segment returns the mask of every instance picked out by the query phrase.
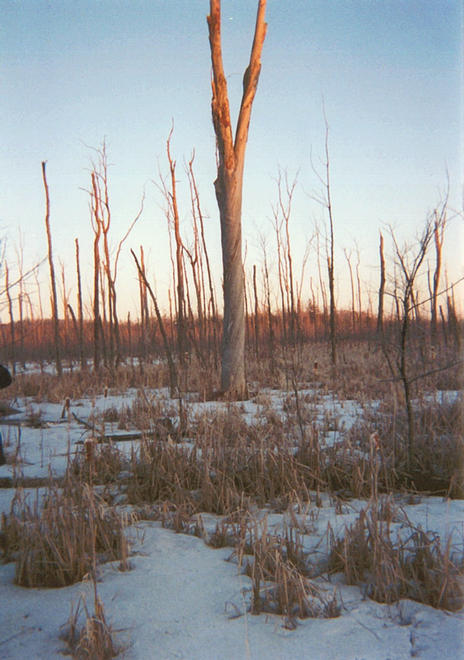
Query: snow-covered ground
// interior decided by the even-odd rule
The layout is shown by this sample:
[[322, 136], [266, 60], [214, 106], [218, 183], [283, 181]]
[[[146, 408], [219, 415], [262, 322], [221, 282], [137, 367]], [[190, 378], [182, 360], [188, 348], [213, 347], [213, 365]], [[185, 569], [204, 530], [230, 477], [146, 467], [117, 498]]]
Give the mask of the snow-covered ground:
[[[127, 531], [134, 540], [131, 571], [119, 572], [118, 562], [102, 565], [99, 572], [98, 592], [118, 643], [124, 647], [123, 657], [138, 660], [182, 658], [190, 660], [228, 659], [397, 660], [415, 657], [431, 660], [464, 657], [464, 611], [448, 613], [408, 600], [392, 605], [382, 605], [367, 598], [360, 587], [345, 585], [336, 575], [331, 581], [318, 577], [318, 586], [329, 593], [337, 591], [342, 615], [331, 619], [305, 619], [293, 630], [286, 629], [280, 616], [263, 614], [256, 616], [250, 615], [251, 581], [231, 560], [232, 548], [212, 549], [202, 539], [163, 529], [158, 522], [141, 521]], [[2, 420], [0, 427], [8, 463], [0, 467], [0, 481], [19, 473], [28, 478], [64, 474], [70, 453], [81, 450], [81, 443], [90, 432], [70, 414], [89, 421], [102, 412], [131, 405], [138, 393], [134, 390], [121, 395], [72, 402], [70, 411], [62, 418], [63, 404], [35, 403], [31, 400], [13, 402], [20, 412]], [[60, 589], [27, 589], [14, 585], [14, 563], [0, 564], [0, 659], [60, 658], [66, 646], [59, 636], [73, 605], [83, 593], [90, 608], [93, 602], [92, 584], [84, 582]], [[397, 497], [400, 510], [415, 524], [446, 539], [451, 534], [454, 549], [462, 553], [464, 534], [464, 501], [419, 496], [414, 504]], [[322, 497], [322, 506], [309, 508], [307, 515], [299, 514], [306, 550], [313, 551], [320, 545], [329, 523], [336, 534], [353, 521], [366, 502], [354, 500], [337, 507], [327, 495]], [[331, 414], [340, 429], [354, 423], [361, 413], [355, 402], [341, 402], [329, 397], [315, 402], [315, 415]], [[258, 511], [257, 518], [267, 517], [267, 525], [277, 533], [287, 524], [286, 514]], [[238, 406], [249, 423], [260, 413], [264, 397]], [[3, 487], [0, 491], [0, 512], [8, 512], [15, 490]], [[266, 392], [265, 401], [281, 414], [283, 395]], [[209, 410], [224, 404], [190, 402], [189, 406], [193, 411]], [[217, 520], [213, 515], [204, 515], [205, 529], [213, 529]], [[118, 443], [121, 450], [128, 453], [135, 440]], [[105, 431], [117, 432], [117, 423], [106, 422]], [[31, 499], [37, 495], [31, 488], [26, 494]]]

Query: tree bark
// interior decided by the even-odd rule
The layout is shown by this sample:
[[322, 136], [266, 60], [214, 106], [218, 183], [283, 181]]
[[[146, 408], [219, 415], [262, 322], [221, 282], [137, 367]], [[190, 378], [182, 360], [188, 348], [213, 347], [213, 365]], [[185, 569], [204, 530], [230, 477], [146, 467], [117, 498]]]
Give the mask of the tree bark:
[[241, 223], [242, 189], [245, 153], [252, 105], [256, 91], [261, 67], [261, 53], [266, 31], [265, 14], [266, 0], [259, 0], [253, 43], [249, 63], [243, 78], [243, 93], [234, 140], [232, 132], [227, 85], [223, 66], [221, 40], [221, 0], [210, 0], [210, 14], [207, 18], [213, 71], [212, 82], [212, 114], [217, 143], [218, 169], [217, 178], [214, 185], [220, 214], [223, 266], [224, 307], [223, 328], [221, 388], [224, 395], [231, 399], [243, 399], [247, 397], [245, 370], [245, 333], [244, 280], [242, 256], [242, 238]]

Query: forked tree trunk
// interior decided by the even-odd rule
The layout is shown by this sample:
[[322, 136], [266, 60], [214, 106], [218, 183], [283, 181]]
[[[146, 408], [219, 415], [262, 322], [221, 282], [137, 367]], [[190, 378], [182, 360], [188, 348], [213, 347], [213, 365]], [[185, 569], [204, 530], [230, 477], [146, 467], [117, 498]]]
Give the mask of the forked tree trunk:
[[210, 0], [210, 14], [207, 18], [213, 71], [212, 84], [212, 115], [217, 142], [218, 170], [215, 188], [220, 215], [223, 265], [224, 309], [222, 355], [221, 390], [229, 399], [242, 399], [247, 397], [245, 370], [245, 334], [244, 279], [242, 257], [241, 222], [242, 188], [245, 153], [252, 105], [256, 91], [261, 67], [261, 53], [266, 31], [265, 14], [266, 0], [259, 0], [254, 37], [249, 64], [243, 77], [243, 94], [234, 138], [232, 132], [227, 85], [223, 66], [221, 40], [221, 0]]

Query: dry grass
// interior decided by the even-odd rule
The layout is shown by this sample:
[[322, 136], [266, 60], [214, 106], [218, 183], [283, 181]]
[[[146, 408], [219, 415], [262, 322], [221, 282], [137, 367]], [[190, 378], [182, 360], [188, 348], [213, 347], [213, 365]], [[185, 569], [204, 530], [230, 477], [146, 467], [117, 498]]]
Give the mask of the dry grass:
[[264, 611], [284, 616], [285, 627], [292, 629], [296, 626], [297, 620], [312, 617], [332, 618], [340, 615], [340, 609], [333, 591], [328, 597], [308, 577], [309, 568], [307, 558], [297, 531], [287, 529], [283, 535], [269, 533], [266, 520], [254, 524], [249, 543], [249, 552], [254, 556], [244, 561], [245, 573], [251, 578], [252, 590], [251, 613], [256, 615]]
[[[444, 495], [460, 498], [464, 497], [464, 410], [462, 397], [458, 397], [451, 401], [435, 402], [425, 398], [417, 401], [414, 411], [416, 434], [412, 464], [407, 468], [407, 422], [404, 412], [397, 407], [394, 402], [384, 401], [378, 410], [372, 412], [366, 411], [364, 418], [346, 434], [346, 447], [352, 455], [354, 450], [365, 457], [369, 456], [369, 439], [374, 428], [378, 436], [377, 456], [379, 488], [384, 491], [401, 490], [419, 491]], [[360, 483], [360, 473], [366, 470], [367, 458], [358, 461], [353, 467], [356, 480], [353, 480], [352, 470], [350, 483], [341, 472], [339, 481], [344, 487], [353, 488], [353, 481]], [[330, 463], [333, 468], [349, 464], [343, 454], [343, 449], [339, 448]], [[364, 489], [364, 492], [352, 490], [356, 496], [371, 494]]]
[[33, 397], [36, 402], [46, 401], [54, 403], [63, 403], [67, 398], [71, 400], [86, 397], [91, 398], [103, 394], [105, 390], [111, 393], [121, 393], [132, 387], [146, 387], [157, 388], [166, 387], [169, 382], [167, 367], [162, 361], [156, 364], [144, 364], [142, 369], [127, 365], [112, 369], [101, 368], [97, 373], [90, 369], [82, 370], [78, 368], [67, 372], [60, 378], [54, 374], [43, 372], [24, 373], [16, 375], [12, 385], [1, 393], [1, 398]]
[[[71, 606], [71, 612], [67, 623], [60, 637], [68, 644], [70, 654], [74, 660], [110, 660], [121, 653], [121, 648], [113, 641], [114, 633], [106, 618], [103, 605], [98, 595], [95, 578], [93, 582], [94, 594], [94, 613], [90, 613], [84, 598], [80, 598], [76, 607]], [[80, 626], [81, 612], [85, 619], [84, 625]]]
[[21, 489], [17, 492], [12, 504], [10, 514], [2, 516], [2, 533], [5, 559], [16, 561], [15, 583], [27, 587], [61, 587], [77, 582], [96, 569], [97, 561], [120, 560], [120, 569], [128, 569], [128, 546], [121, 517], [102, 500], [89, 485], [69, 480], [60, 489], [50, 485], [41, 503], [37, 497], [34, 505], [29, 505]]
[[[155, 519], [177, 532], [197, 535], [212, 547], [232, 547], [234, 557], [251, 579], [251, 612], [280, 614], [289, 628], [295, 627], [298, 619], [313, 616], [336, 616], [341, 612], [335, 594], [321, 590], [311, 576], [322, 575], [304, 549], [304, 535], [315, 530], [299, 526], [295, 517], [280, 535], [267, 529], [267, 521], [255, 518], [257, 509], [292, 512], [296, 503], [303, 509], [315, 499], [314, 492], [329, 491], [338, 503], [350, 496], [371, 498], [371, 504], [338, 539], [331, 534], [330, 571], [343, 571], [347, 583], [361, 585], [369, 597], [388, 604], [407, 597], [447, 610], [456, 610], [464, 604], [458, 577], [463, 558], [453, 554], [450, 540], [442, 546], [438, 538], [414, 527], [388, 498], [379, 497], [379, 493], [398, 490], [435, 492], [458, 497], [464, 497], [463, 402], [436, 404], [425, 398], [416, 404], [416, 439], [414, 464], [406, 471], [407, 428], [397, 387], [378, 376], [385, 373], [384, 355], [377, 345], [361, 342], [341, 345], [336, 380], [325, 345], [317, 344], [277, 350], [272, 362], [258, 363], [250, 356], [248, 368], [260, 413], [249, 423], [244, 420], [242, 408], [232, 405], [194, 416], [184, 401], [174, 403], [151, 394], [149, 389], [168, 385], [166, 365], [145, 365], [140, 369], [124, 366], [110, 373], [75, 372], [62, 379], [43, 375], [18, 377], [14, 391], [44, 400], [59, 401], [104, 394], [110, 376], [113, 393], [138, 386], [138, 395], [132, 404], [118, 409], [109, 405], [94, 424], [103, 431], [105, 421], [124, 429], [142, 431], [143, 437], [129, 459], [113, 443], [90, 444], [74, 458], [62, 487], [50, 486], [43, 505], [28, 506], [19, 490], [10, 514], [3, 517], [1, 539], [5, 560], [16, 559], [16, 581], [24, 586], [62, 586], [95, 574], [96, 561], [119, 559], [126, 568], [128, 551], [121, 518], [94, 489], [104, 484], [108, 495], [116, 488], [146, 517]], [[87, 624], [78, 631], [78, 611], [71, 614], [70, 648], [77, 658], [110, 658], [115, 650], [99, 599], [95, 596], [95, 615], [90, 615], [83, 603]], [[382, 404], [375, 410], [365, 405], [363, 418], [347, 432], [340, 428], [336, 414], [319, 419], [320, 395], [330, 392], [362, 402], [382, 398]], [[183, 374], [184, 392], [194, 383], [201, 399], [207, 392], [207, 373], [192, 359]], [[287, 389], [281, 414], [274, 409], [271, 396], [259, 393], [259, 387], [272, 385]], [[203, 512], [221, 516], [213, 532], [206, 532], [202, 520]], [[331, 430], [337, 430], [340, 441], [326, 448], [318, 439]], [[451, 384], [455, 375], [440, 373], [441, 382]], [[403, 521], [401, 536], [396, 535], [396, 519]], [[41, 423], [40, 416], [29, 414], [30, 422]], [[433, 389], [436, 378], [429, 378], [426, 386]]]
[[266, 419], [251, 426], [232, 408], [224, 413], [220, 412], [191, 423], [194, 442], [184, 444], [169, 442], [142, 442], [139, 450], [133, 457], [127, 492], [130, 503], [157, 502], [167, 500], [177, 505], [189, 501], [196, 512], [205, 511], [218, 514], [228, 514], [239, 506], [244, 497], [254, 501], [259, 507], [269, 503], [278, 503], [283, 510], [297, 493], [301, 499], [309, 499], [314, 480], [310, 467], [296, 459], [293, 444], [283, 435], [279, 424], [275, 427]]
[[[409, 598], [437, 608], [453, 611], [460, 609], [464, 603], [464, 596], [462, 592], [460, 571], [464, 565], [464, 555], [461, 550], [458, 556], [453, 556], [450, 538], [443, 549], [439, 537], [416, 527], [407, 519], [406, 515], [385, 502], [380, 507], [374, 500], [369, 507], [361, 512], [356, 522], [345, 528], [344, 534], [336, 539], [332, 532], [329, 565], [331, 572], [342, 571], [348, 584], [364, 585], [366, 595], [379, 602], [392, 603], [404, 598]], [[394, 527], [395, 515], [402, 521], [401, 534]]]

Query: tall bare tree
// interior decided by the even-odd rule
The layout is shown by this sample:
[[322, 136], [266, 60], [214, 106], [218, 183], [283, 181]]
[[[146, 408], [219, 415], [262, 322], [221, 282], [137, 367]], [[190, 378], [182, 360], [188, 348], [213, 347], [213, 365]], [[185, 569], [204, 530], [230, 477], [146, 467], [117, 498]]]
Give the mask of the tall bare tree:
[[60, 343], [59, 321], [58, 316], [58, 306], [55, 273], [53, 259], [52, 241], [50, 223], [50, 202], [49, 191], [46, 174], [46, 162], [42, 162], [42, 175], [45, 193], [46, 205], [45, 221], [48, 246], [48, 256], [50, 273], [52, 310], [54, 333], [55, 352], [56, 368], [58, 376], [62, 376], [62, 369]]
[[101, 225], [99, 211], [99, 197], [96, 176], [95, 172], [92, 172], [91, 177], [92, 186], [91, 199], [91, 221], [94, 234], [93, 252], [94, 260], [94, 286], [93, 309], [93, 330], [94, 352], [94, 370], [98, 372], [100, 365], [100, 343], [101, 335], [100, 302], [100, 251]]
[[[434, 227], [432, 218], [428, 217], [423, 231], [415, 247], [399, 246], [392, 228], [390, 230], [395, 256], [395, 265], [398, 273], [395, 288], [394, 296], [399, 312], [399, 329], [396, 343], [384, 348], [385, 356], [394, 376], [403, 384], [405, 406], [408, 428], [408, 444], [407, 465], [408, 469], [412, 468], [415, 452], [415, 438], [416, 434], [414, 410], [412, 400], [412, 385], [421, 377], [416, 374], [411, 373], [413, 351], [410, 343], [413, 314], [418, 305], [415, 297], [414, 289], [419, 272], [426, 257], [433, 238]], [[394, 359], [390, 358], [392, 353], [396, 355]]]
[[234, 138], [232, 130], [227, 85], [223, 64], [221, 40], [221, 0], [210, 0], [210, 13], [207, 17], [212, 65], [212, 115], [217, 144], [218, 171], [214, 186], [220, 214], [223, 266], [224, 308], [222, 356], [221, 390], [230, 399], [246, 399], [247, 391], [245, 373], [245, 337], [244, 280], [242, 253], [241, 223], [242, 189], [245, 154], [252, 106], [258, 83], [261, 66], [261, 55], [267, 27], [265, 20], [266, 0], [259, 0], [254, 36], [249, 63], [243, 78], [243, 93]]
[[323, 174], [319, 173], [316, 167], [312, 163], [312, 168], [318, 179], [321, 185], [321, 192], [312, 194], [312, 198], [320, 204], [326, 210], [328, 219], [328, 236], [326, 236], [326, 257], [329, 289], [329, 329], [331, 353], [331, 361], [334, 368], [337, 362], [337, 339], [336, 316], [335, 285], [334, 256], [334, 217], [331, 190], [331, 178], [329, 144], [329, 126], [324, 109], [325, 133], [325, 158], [323, 162]]
[[380, 269], [380, 282], [378, 296], [378, 303], [377, 326], [377, 333], [382, 333], [383, 331], [384, 302], [386, 277], [385, 272], [384, 242], [383, 236], [380, 231], [379, 249]]
[[83, 311], [82, 288], [80, 262], [80, 254], [78, 238], [75, 238], [75, 253], [76, 267], [77, 289], [78, 317], [78, 328], [79, 354], [81, 369], [86, 369], [86, 363], [84, 351], [84, 324]]
[[447, 195], [443, 203], [434, 212], [434, 218], [433, 223], [434, 227], [433, 231], [435, 250], [435, 267], [433, 275], [433, 283], [431, 287], [431, 340], [433, 345], [437, 341], [438, 310], [438, 296], [442, 263], [442, 251], [447, 220]]

